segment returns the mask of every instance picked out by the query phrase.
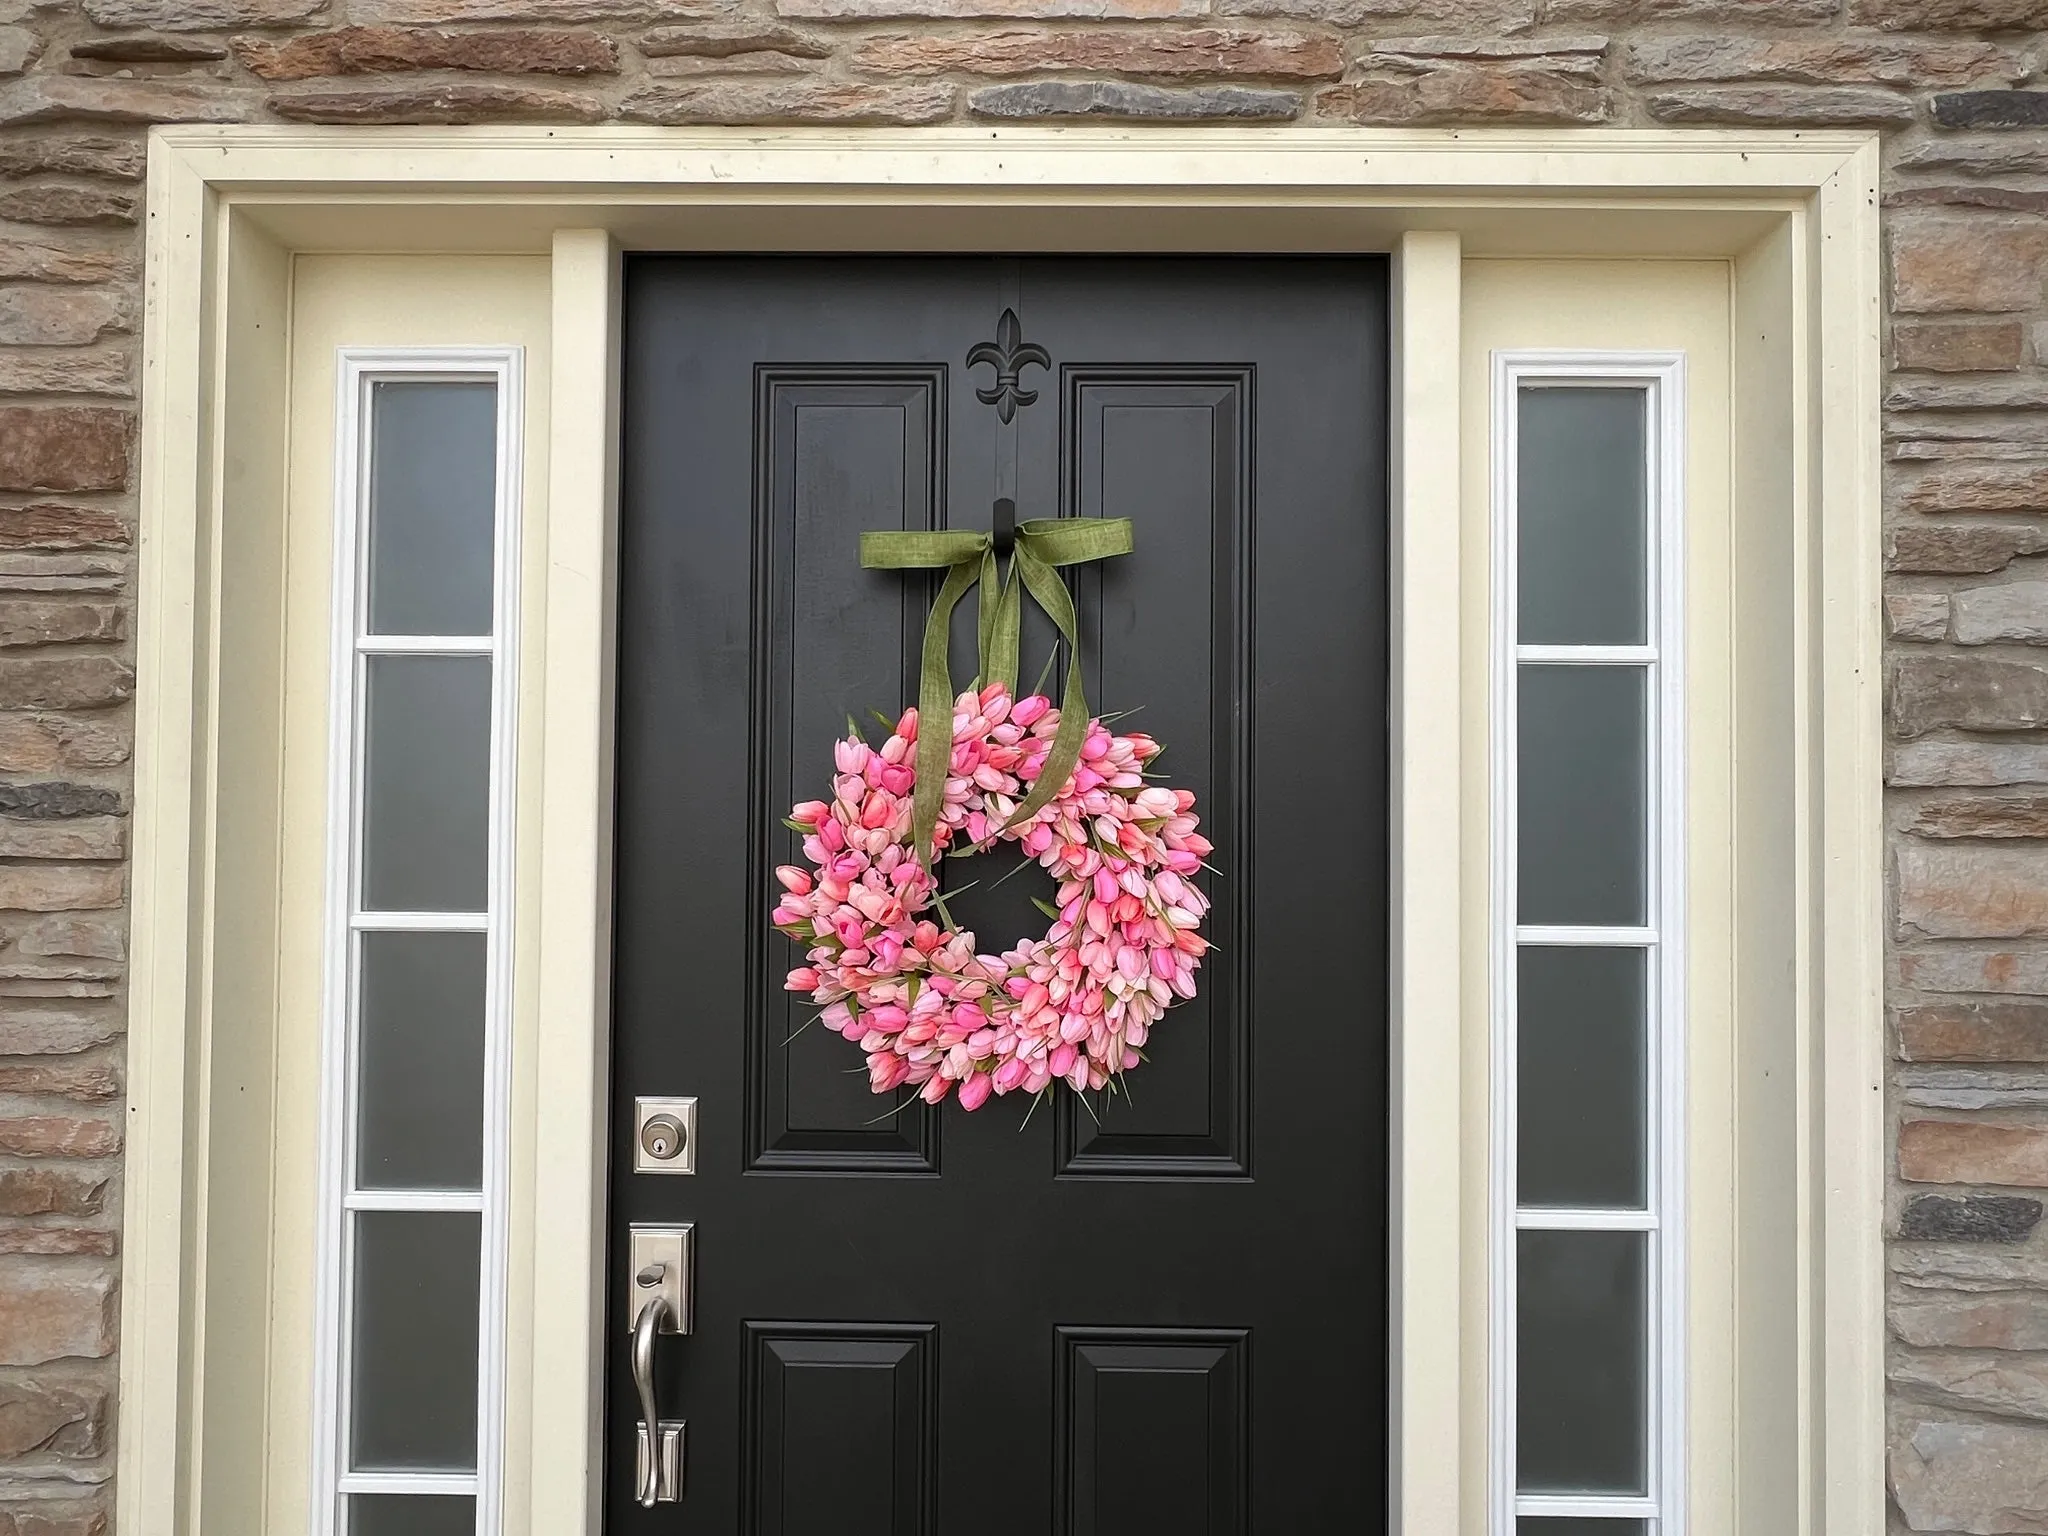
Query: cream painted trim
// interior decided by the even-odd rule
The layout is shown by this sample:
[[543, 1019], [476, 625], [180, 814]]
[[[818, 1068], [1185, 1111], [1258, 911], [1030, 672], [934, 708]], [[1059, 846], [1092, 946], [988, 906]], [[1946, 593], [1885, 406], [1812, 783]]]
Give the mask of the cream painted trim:
[[[143, 415], [135, 925], [119, 1510], [124, 1531], [217, 1531], [249, 1450], [215, 1426], [209, 1391], [233, 1395], [234, 1315], [208, 1281], [228, 1251], [209, 1197], [231, 1188], [233, 1144], [215, 1146], [213, 965], [224, 903], [251, 892], [217, 882], [225, 781], [252, 745], [215, 724], [223, 709], [222, 552], [249, 524], [226, 517], [225, 442], [248, 426], [221, 402], [267, 311], [260, 250], [537, 251], [556, 259], [556, 343], [567, 360], [553, 399], [597, 438], [554, 440], [585, 472], [564, 482], [582, 508], [549, 523], [549, 580], [584, 584], [546, 633], [583, 653], [547, 661], [549, 704], [586, 711], [603, 740], [605, 690], [606, 476], [591, 455], [612, 436], [609, 392], [564, 397], [570, 379], [608, 378], [589, 329], [617, 303], [605, 238], [627, 247], [1397, 250], [1412, 280], [1445, 253], [1409, 235], [1458, 236], [1465, 254], [1733, 256], [1766, 320], [1792, 332], [1799, 365], [1791, 456], [1823, 519], [1821, 604], [1796, 587], [1802, 831], [1811, 863], [1802, 894], [1804, 1019], [1821, 1023], [1799, 1098], [1812, 1194], [1795, 1240], [1805, 1291], [1796, 1310], [1807, 1377], [1794, 1414], [1812, 1449], [1797, 1474], [1800, 1533], [1865, 1536], [1882, 1514], [1880, 1214], [1884, 1149], [1876, 1083], [1881, 952], [1876, 604], [1878, 500], [1876, 147], [1862, 134], [1695, 131], [1055, 130], [678, 131], [624, 128], [383, 130], [177, 127], [152, 133]], [[594, 1223], [566, 1221], [535, 1272], [535, 1383], [531, 1505], [549, 1534], [594, 1530], [588, 1460], [600, 1414], [592, 1322], [601, 1297]], [[1468, 1445], [1434, 1369], [1469, 1378], [1455, 1316], [1404, 1273], [1396, 1355], [1399, 1515], [1409, 1536], [1471, 1527], [1456, 1484]], [[592, 866], [559, 901], [590, 941], [559, 982], [563, 1061], [602, 1126], [603, 874]], [[549, 859], [604, 847], [602, 746], [549, 741]], [[1397, 1255], [1472, 1262], [1456, 1231], [1460, 1198], [1404, 1183]], [[1411, 525], [1409, 496], [1441, 496], [1414, 462], [1456, 444], [1404, 443], [1402, 549], [1441, 561], [1446, 532]], [[1395, 999], [1404, 1054], [1397, 1090], [1446, 1069], [1445, 1042], [1422, 1042], [1406, 991]], [[1456, 927], [1437, 930], [1432, 952], [1418, 923], [1394, 935], [1405, 988], [1423, 962], [1457, 968]], [[556, 1129], [580, 1150], [576, 1166], [545, 1168], [566, 1197], [601, 1186], [603, 1141]], [[1402, 659], [1403, 739], [1449, 744], [1408, 708], [1432, 702], [1409, 687], [1418, 652]], [[1434, 815], [1403, 757], [1402, 836]], [[1398, 379], [1404, 391], [1443, 388], [1410, 341]], [[1402, 893], [1444, 905], [1445, 891], [1404, 857]], [[1428, 1145], [1403, 1144], [1401, 1177], [1439, 1168]], [[1430, 1118], [1404, 1102], [1401, 1126], [1427, 1136]], [[584, 1461], [561, 1438], [582, 1414]], [[1437, 977], [1438, 1004], [1465, 984]], [[1424, 300], [1410, 281], [1399, 314]]]
[[1828, 1533], [1882, 1530], [1887, 1518], [1881, 1451], [1884, 1434], [1883, 1198], [1888, 1154], [1884, 1102], [1882, 941], [1884, 894], [1881, 668], [1880, 411], [1882, 298], [1873, 254], [1879, 245], [1878, 146], [1869, 140], [1819, 188], [1813, 233], [1818, 261], [1815, 387], [1818, 424], [1817, 505], [1819, 581], [1819, 767], [1817, 851], [1823, 869], [1806, 884], [1818, 910], [1820, 1189], [1816, 1248], [1821, 1253], [1817, 1396], [1825, 1405], [1818, 1456], [1824, 1470], [1822, 1526]]
[[1392, 987], [1390, 1300], [1390, 1507], [1396, 1531], [1453, 1533], [1461, 1528], [1459, 1480], [1435, 1472], [1458, 1464], [1461, 1377], [1460, 1286], [1446, 1280], [1464, 1274], [1458, 1221], [1429, 1218], [1448, 1188], [1462, 1205], [1461, 1124], [1458, 1114], [1416, 1113], [1418, 1106], [1458, 1104], [1462, 1075], [1460, 969], [1444, 959], [1444, 936], [1460, 931], [1460, 712], [1441, 707], [1446, 680], [1460, 668], [1460, 320], [1462, 257], [1459, 237], [1438, 231], [1403, 234], [1393, 253], [1391, 571], [1400, 617], [1391, 632], [1391, 981]]
[[[545, 719], [540, 858], [541, 924], [535, 960], [540, 990], [536, 1081], [550, 1086], [537, 1103], [532, 1316], [562, 1324], [532, 1329], [532, 1382], [584, 1383], [601, 1376], [604, 1297], [599, 1281], [607, 1210], [607, 1119], [611, 974], [613, 672], [618, 419], [619, 255], [603, 230], [568, 229], [555, 238], [551, 486], [546, 538]], [[534, 1532], [596, 1531], [599, 1525], [600, 1467], [590, 1466], [592, 1404], [573, 1390], [543, 1390], [532, 1399], [531, 1466], [567, 1461], [559, 1477], [534, 1476], [527, 1528]]]

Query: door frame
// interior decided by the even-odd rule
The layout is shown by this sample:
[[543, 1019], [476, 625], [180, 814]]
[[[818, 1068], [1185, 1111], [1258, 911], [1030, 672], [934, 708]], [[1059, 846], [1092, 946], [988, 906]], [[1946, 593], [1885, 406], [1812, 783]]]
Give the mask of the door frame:
[[595, 1534], [600, 1480], [609, 862], [619, 263], [621, 249], [1392, 251], [1392, 702], [1392, 1521], [1407, 1536], [1477, 1531], [1471, 1396], [1485, 1353], [1461, 1314], [1467, 1283], [1486, 1269], [1442, 1192], [1482, 1180], [1456, 1110], [1470, 1069], [1451, 1021], [1480, 1006], [1467, 971], [1475, 887], [1462, 826], [1466, 780], [1485, 754], [1455, 705], [1462, 607], [1459, 347], [1460, 264], [1470, 255], [1713, 257], [1731, 264], [1737, 362], [1783, 380], [1793, 409], [1738, 425], [1736, 494], [1783, 508], [1811, 570], [1782, 612], [1797, 713], [1788, 871], [1796, 884], [1799, 1060], [1793, 1323], [1803, 1347], [1783, 1368], [1799, 1408], [1788, 1531], [1860, 1536], [1883, 1522], [1881, 733], [1879, 703], [1879, 289], [1875, 135], [1701, 130], [987, 130], [341, 129], [176, 127], [152, 131], [148, 181], [130, 1077], [117, 1515], [126, 1531], [212, 1530], [267, 1474], [246, 1440], [272, 1340], [238, 1276], [272, 1273], [277, 1236], [263, 1215], [265, 1135], [280, 1106], [231, 1102], [217, 1065], [232, 1051], [264, 1060], [280, 1024], [260, 989], [277, 964], [249, 916], [276, 912], [274, 795], [249, 793], [273, 772], [280, 582], [273, 537], [284, 473], [285, 365], [294, 252], [538, 252], [552, 260], [553, 335], [547, 500], [540, 951], [528, 974], [540, 1028], [531, 1268], [531, 1379], [556, 1385], [526, 1406], [530, 1486], [506, 1529]]

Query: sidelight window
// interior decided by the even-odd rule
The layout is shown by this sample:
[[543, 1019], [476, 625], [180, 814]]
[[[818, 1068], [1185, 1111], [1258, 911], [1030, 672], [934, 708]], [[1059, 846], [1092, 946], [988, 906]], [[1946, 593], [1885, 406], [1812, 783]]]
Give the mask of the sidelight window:
[[511, 997], [510, 897], [520, 356], [517, 350], [346, 351], [339, 355], [325, 1062], [314, 1536], [485, 1536], [496, 1531], [506, 1246], [506, 1116]]
[[1680, 872], [1680, 358], [1669, 354], [1495, 353], [1492, 1213], [1493, 1536], [1676, 1536], [1682, 1528], [1682, 1244]]

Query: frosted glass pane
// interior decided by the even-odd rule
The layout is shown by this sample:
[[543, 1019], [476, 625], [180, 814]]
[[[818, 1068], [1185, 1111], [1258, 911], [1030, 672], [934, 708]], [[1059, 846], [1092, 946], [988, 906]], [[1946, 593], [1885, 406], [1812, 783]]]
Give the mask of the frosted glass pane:
[[497, 389], [494, 382], [385, 381], [372, 384], [368, 553], [368, 632], [385, 635], [485, 635], [491, 633], [496, 482]]
[[1647, 1529], [1646, 1521], [1630, 1518], [1554, 1517], [1521, 1517], [1516, 1522], [1517, 1536], [1643, 1536]]
[[1642, 1493], [1646, 1485], [1647, 1353], [1646, 1234], [1574, 1231], [1523, 1231], [1518, 1234], [1517, 1486], [1523, 1492]]
[[1640, 667], [1524, 665], [1519, 668], [1519, 923], [1550, 925], [1637, 925], [1644, 922], [1647, 881], [1647, 758], [1646, 671]]
[[402, 932], [362, 934], [358, 1084], [357, 1183], [363, 1189], [480, 1189], [482, 1173], [486, 943], [483, 934]]
[[457, 1496], [375, 1494], [349, 1496], [349, 1536], [474, 1536], [476, 1515], [474, 1498]]
[[364, 763], [364, 906], [372, 910], [478, 912], [486, 906], [492, 661], [477, 656], [377, 656], [369, 658]]
[[476, 1470], [477, 1463], [481, 1218], [475, 1213], [366, 1211], [355, 1214], [352, 1380], [352, 1470]]
[[1646, 1199], [1647, 952], [1640, 949], [1526, 946], [1520, 951], [1517, 1020], [1519, 1094], [1518, 1199], [1525, 1206], [1570, 1206], [1642, 1209]]
[[1518, 639], [1535, 644], [1642, 644], [1648, 639], [1647, 570], [1648, 506], [1646, 392], [1638, 387], [1524, 387], [1518, 391]]

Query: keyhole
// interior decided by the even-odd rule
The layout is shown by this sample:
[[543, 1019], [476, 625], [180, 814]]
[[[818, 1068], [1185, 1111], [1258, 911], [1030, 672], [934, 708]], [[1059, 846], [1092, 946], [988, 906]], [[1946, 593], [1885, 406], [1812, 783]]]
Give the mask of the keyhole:
[[667, 1161], [676, 1157], [682, 1148], [685, 1137], [684, 1128], [677, 1118], [668, 1114], [658, 1114], [650, 1117], [643, 1126], [641, 1134], [641, 1146], [648, 1156], [656, 1160]]

